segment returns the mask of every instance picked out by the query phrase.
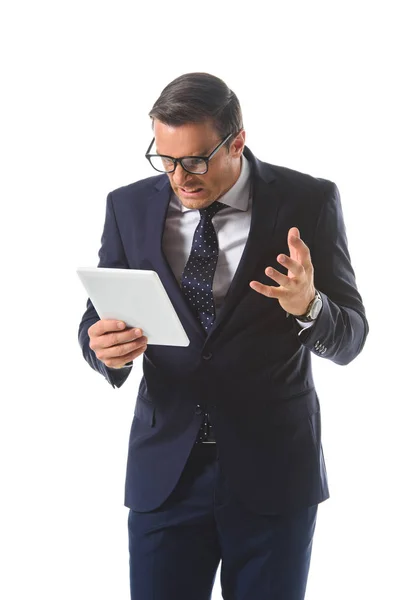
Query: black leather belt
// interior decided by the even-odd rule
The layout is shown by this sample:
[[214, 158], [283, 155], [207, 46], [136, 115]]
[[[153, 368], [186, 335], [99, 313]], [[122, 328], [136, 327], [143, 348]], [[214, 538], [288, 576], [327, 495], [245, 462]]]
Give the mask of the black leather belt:
[[196, 444], [215, 444], [216, 442], [214, 433], [214, 429], [211, 423], [209, 413], [205, 413], [203, 421], [201, 426], [196, 440]]

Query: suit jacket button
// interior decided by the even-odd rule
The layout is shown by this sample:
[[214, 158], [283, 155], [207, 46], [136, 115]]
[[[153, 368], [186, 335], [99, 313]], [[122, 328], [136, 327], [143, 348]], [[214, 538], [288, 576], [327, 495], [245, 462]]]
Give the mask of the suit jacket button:
[[212, 353], [207, 353], [209, 354], [205, 354], [201, 357], [205, 360], [208, 360], [212, 358], [213, 354], [212, 356]]
[[203, 413], [203, 410], [201, 406], [199, 405], [197, 405], [196, 408], [195, 412], [198, 416], [199, 415]]

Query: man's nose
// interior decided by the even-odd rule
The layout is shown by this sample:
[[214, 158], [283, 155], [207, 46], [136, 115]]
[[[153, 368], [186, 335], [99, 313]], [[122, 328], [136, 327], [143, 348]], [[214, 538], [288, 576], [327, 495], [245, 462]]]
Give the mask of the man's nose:
[[188, 177], [190, 177], [190, 174], [186, 172], [180, 164], [178, 162], [174, 173], [173, 174], [173, 179], [175, 184], [183, 187]]

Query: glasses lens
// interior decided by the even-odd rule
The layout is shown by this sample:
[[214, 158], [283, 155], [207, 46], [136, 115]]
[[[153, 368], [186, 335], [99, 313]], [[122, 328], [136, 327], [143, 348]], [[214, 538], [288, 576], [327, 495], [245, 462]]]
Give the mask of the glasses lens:
[[207, 166], [206, 161], [200, 158], [195, 158], [187, 157], [189, 158], [184, 158], [182, 161], [184, 168], [190, 172], [200, 174], [205, 173], [207, 170]]
[[154, 156], [150, 158], [151, 163], [154, 169], [161, 172], [169, 172], [174, 170], [174, 162], [168, 158], [167, 157], [159, 156]]

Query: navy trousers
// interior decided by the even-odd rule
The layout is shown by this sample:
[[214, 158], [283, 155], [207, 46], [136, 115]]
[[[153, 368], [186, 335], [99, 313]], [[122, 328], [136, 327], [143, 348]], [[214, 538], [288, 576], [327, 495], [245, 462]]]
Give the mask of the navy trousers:
[[304, 600], [317, 512], [317, 505], [286, 515], [261, 515], [251, 512], [232, 495], [221, 471], [216, 444], [195, 445], [177, 485], [167, 500], [156, 510], [142, 514], [130, 509], [128, 518], [131, 600], [210, 600], [217, 570], [221, 560], [221, 587], [224, 600]]

